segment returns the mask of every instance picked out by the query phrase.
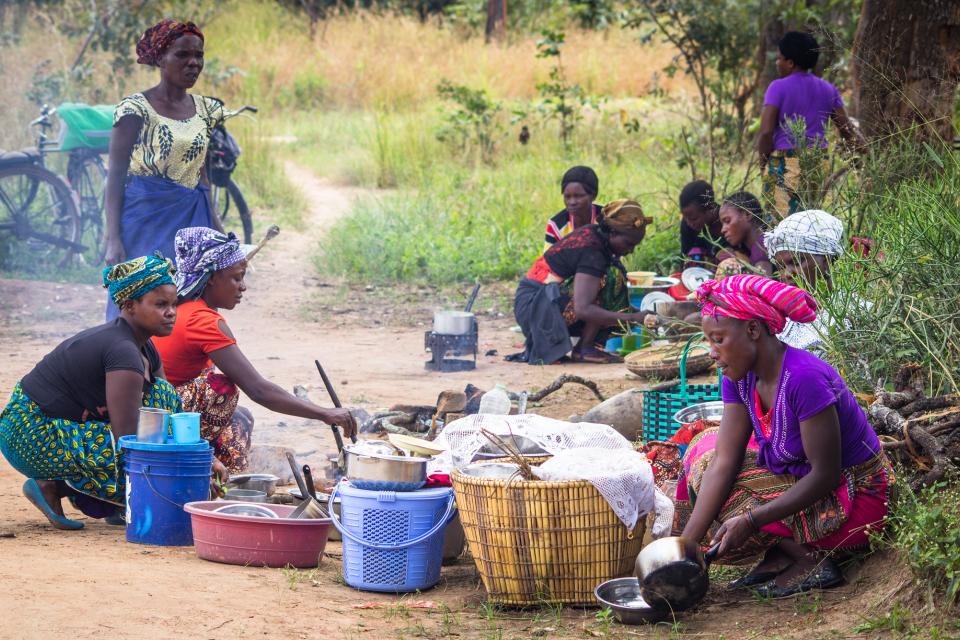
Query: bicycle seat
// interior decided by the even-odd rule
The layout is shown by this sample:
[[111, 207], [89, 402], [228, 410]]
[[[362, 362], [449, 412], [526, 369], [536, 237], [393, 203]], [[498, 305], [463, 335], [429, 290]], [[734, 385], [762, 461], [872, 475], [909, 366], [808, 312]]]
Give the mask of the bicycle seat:
[[41, 156], [38, 150], [34, 147], [29, 147], [16, 151], [8, 151], [0, 150], [0, 168], [25, 164], [32, 164], [36, 163], [40, 160]]

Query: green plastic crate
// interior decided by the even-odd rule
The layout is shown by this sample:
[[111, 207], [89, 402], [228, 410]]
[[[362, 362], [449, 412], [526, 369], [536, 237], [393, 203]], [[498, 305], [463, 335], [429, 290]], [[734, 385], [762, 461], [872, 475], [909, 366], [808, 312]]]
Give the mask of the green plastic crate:
[[680, 359], [680, 384], [660, 391], [644, 391], [643, 412], [643, 424], [640, 437], [646, 442], [669, 440], [681, 425], [673, 420], [673, 415], [678, 411], [691, 405], [704, 402], [720, 400], [720, 379], [722, 374], [718, 373], [718, 382], [714, 384], [687, 384], [686, 360], [689, 352], [697, 348], [706, 349], [705, 345], [692, 345], [693, 341], [703, 337], [701, 332], [691, 337], [685, 346]]

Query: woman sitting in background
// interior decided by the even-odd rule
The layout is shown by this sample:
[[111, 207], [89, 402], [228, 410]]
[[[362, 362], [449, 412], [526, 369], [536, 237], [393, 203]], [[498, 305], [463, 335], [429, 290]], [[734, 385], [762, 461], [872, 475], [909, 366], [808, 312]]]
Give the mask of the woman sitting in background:
[[[621, 322], [642, 322], [647, 312], [629, 313], [625, 297], [621, 303], [618, 293], [626, 274], [619, 257], [630, 254], [643, 239], [646, 226], [653, 221], [644, 216], [640, 204], [630, 200], [618, 200], [606, 205], [598, 218], [598, 222], [579, 228], [546, 251], [534, 264], [519, 284], [515, 297], [515, 316], [523, 331], [525, 339], [525, 360], [531, 364], [548, 364], [558, 361], [569, 352], [573, 361], [603, 363], [621, 360], [597, 348], [595, 343], [601, 330]], [[607, 272], [612, 265], [618, 271], [618, 282], [612, 282]], [[575, 349], [572, 345], [571, 335], [581, 338]]]
[[[843, 253], [843, 222], [822, 210], [810, 210], [795, 213], [779, 223], [774, 230], [765, 234], [764, 241], [778, 266], [780, 281], [812, 292], [821, 287], [832, 292], [831, 266], [834, 260]], [[823, 337], [833, 323], [825, 311], [821, 309], [816, 319], [809, 323], [799, 323], [788, 319], [784, 329], [778, 336], [781, 341], [793, 347], [807, 350], [821, 358], [825, 356], [823, 348]]]
[[760, 276], [740, 275], [705, 283], [696, 294], [702, 306], [702, 327], [711, 347], [711, 355], [723, 372], [722, 392], [724, 410], [719, 429], [705, 430], [690, 443], [684, 462], [685, 475], [677, 485], [676, 529], [689, 539], [719, 546], [719, 559], [726, 564], [739, 564], [763, 558], [747, 575], [731, 584], [734, 588], [758, 585], [764, 595], [778, 597], [818, 588], [828, 588], [842, 581], [840, 570], [826, 553], [867, 548], [870, 531], [881, 528], [888, 509], [886, 500], [894, 476], [877, 437], [849, 388], [833, 368], [808, 352], [791, 347], [776, 339], [787, 319], [808, 323], [816, 317], [817, 304], [807, 292]]
[[[219, 310], [236, 308], [245, 290], [246, 257], [234, 234], [225, 234], [203, 226], [179, 230], [176, 235], [177, 291], [179, 303], [175, 325], [168, 335], [154, 341], [170, 380], [175, 386], [185, 410], [201, 413], [201, 436], [214, 447], [214, 455], [233, 472], [245, 470], [252, 436], [253, 417], [246, 409], [237, 407], [240, 389], [253, 401], [279, 413], [317, 420], [342, 427], [347, 436], [355, 433], [356, 425], [348, 409], [328, 409], [300, 399], [262, 377], [242, 352]], [[223, 373], [215, 373], [214, 366]]]
[[593, 202], [597, 195], [599, 183], [597, 175], [589, 166], [573, 166], [563, 176], [561, 182], [561, 192], [563, 197], [565, 208], [551, 218], [547, 223], [545, 235], [544, 252], [576, 229], [591, 224], [595, 224], [602, 208]]
[[763, 275], [770, 276], [773, 272], [773, 267], [764, 244], [762, 209], [759, 199], [747, 192], [737, 192], [724, 199], [719, 211], [719, 218], [722, 225], [722, 233], [729, 247], [720, 250], [716, 257], [721, 261], [731, 258], [736, 258], [748, 264]]
[[[0, 450], [13, 467], [29, 478], [22, 488], [25, 495], [57, 529], [81, 529], [84, 523], [66, 518], [61, 505], [62, 497], [69, 497], [76, 507], [89, 516], [108, 519], [111, 524], [123, 524], [122, 512], [125, 494], [122, 450], [117, 449], [117, 438], [136, 433], [141, 406], [180, 411], [180, 401], [172, 386], [165, 380], [160, 358], [150, 338], [167, 335], [173, 330], [176, 313], [176, 293], [169, 260], [144, 256], [104, 270], [103, 281], [120, 312], [118, 319], [84, 331], [62, 342], [39, 362], [15, 387], [10, 400], [0, 417]], [[216, 462], [213, 467], [225, 481], [225, 470]]]

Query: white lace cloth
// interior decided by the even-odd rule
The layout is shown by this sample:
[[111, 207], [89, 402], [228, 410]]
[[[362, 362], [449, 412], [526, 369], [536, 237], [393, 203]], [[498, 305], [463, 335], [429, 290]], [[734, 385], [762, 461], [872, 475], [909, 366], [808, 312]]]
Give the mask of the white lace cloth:
[[[537, 475], [543, 480], [586, 480], [595, 486], [626, 527], [632, 530], [640, 517], [656, 509], [655, 488], [651, 467], [645, 457], [634, 450], [630, 442], [610, 426], [591, 423], [570, 423], [532, 414], [512, 416], [478, 414], [462, 418], [447, 425], [436, 440], [448, 448], [434, 461], [428, 471], [448, 471], [467, 465], [489, 441], [479, 430], [484, 429], [505, 439], [512, 435], [531, 441], [553, 456], [540, 466]], [[672, 521], [672, 502], [670, 517]]]

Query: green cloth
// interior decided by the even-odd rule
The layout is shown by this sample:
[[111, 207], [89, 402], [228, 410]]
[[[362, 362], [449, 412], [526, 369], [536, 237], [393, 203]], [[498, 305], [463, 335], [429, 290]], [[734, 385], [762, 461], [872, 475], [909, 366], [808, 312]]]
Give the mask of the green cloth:
[[82, 148], [107, 150], [109, 144], [109, 140], [113, 125], [114, 105], [90, 105], [79, 103], [63, 103], [56, 110], [64, 125], [63, 139], [60, 147], [62, 151], [69, 151]]

